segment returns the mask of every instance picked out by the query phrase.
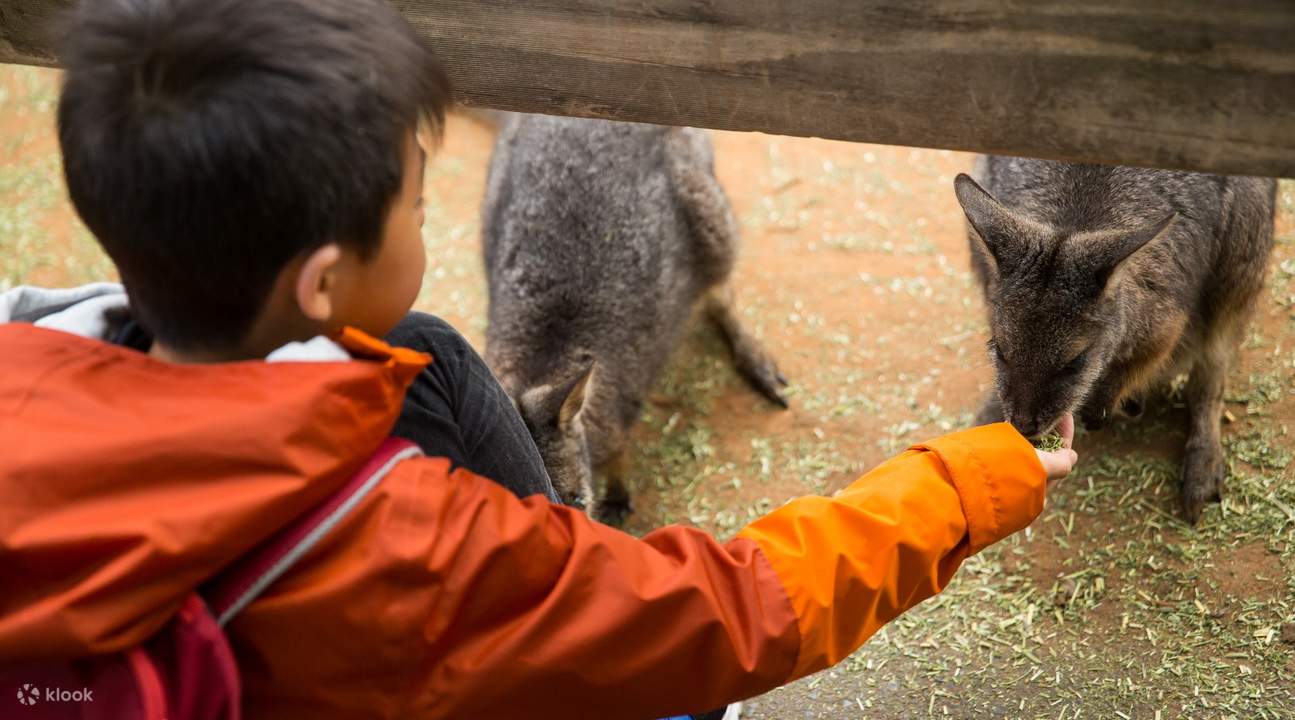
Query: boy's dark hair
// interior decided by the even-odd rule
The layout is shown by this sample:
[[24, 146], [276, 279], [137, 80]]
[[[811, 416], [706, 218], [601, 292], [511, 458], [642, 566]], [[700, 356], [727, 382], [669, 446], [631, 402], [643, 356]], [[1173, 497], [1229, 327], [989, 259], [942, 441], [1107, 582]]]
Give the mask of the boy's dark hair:
[[387, 212], [401, 185], [405, 139], [424, 122], [439, 134], [449, 97], [449, 84], [434, 58], [401, 15], [385, 0], [95, 0], [82, 3], [70, 16], [61, 57], [67, 72], [57, 113], [68, 192], [79, 214], [118, 267], [138, 321], [160, 340], [177, 349], [220, 349], [240, 342], [265, 303], [277, 275], [294, 257], [332, 241], [354, 248], [365, 258], [377, 249]]

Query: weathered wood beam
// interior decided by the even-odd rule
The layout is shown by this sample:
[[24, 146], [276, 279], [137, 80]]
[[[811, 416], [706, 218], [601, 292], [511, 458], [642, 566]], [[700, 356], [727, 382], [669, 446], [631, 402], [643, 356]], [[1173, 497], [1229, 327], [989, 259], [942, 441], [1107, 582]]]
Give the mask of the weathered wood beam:
[[0, 0], [0, 63], [13, 63], [46, 66], [56, 65], [56, 60], [52, 46], [55, 40], [57, 16], [70, 4], [70, 0]]
[[[465, 104], [516, 110], [1076, 160], [1259, 175], [1295, 176], [1295, 3], [1290, 0], [1033, 0], [397, 0], [397, 4], [445, 58]], [[0, 61], [52, 64], [55, 57], [36, 31], [65, 0], [0, 0]]]

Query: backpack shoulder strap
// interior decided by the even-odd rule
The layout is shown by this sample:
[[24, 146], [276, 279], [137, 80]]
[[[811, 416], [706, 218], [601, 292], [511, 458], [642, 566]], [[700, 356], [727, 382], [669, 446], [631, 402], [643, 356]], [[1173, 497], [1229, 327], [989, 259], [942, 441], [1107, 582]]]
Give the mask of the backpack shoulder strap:
[[330, 497], [295, 520], [237, 561], [204, 587], [201, 593], [220, 626], [224, 626], [314, 547], [352, 511], [356, 508], [400, 461], [423, 454], [417, 446], [403, 439], [388, 438], [352, 477]]

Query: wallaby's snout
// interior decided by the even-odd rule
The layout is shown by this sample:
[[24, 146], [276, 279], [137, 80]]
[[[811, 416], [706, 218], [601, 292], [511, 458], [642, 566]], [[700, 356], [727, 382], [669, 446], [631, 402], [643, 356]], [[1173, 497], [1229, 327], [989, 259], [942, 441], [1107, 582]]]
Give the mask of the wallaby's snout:
[[1015, 403], [1009, 399], [1003, 402], [1005, 418], [1026, 438], [1034, 438], [1052, 431], [1067, 412], [1074, 412], [1076, 403], [1069, 403], [1047, 395], [1031, 398]]
[[1010, 422], [1022, 435], [1028, 438], [1032, 438], [1042, 434], [1041, 424], [1037, 416], [1029, 413], [1014, 412], [1011, 417]]
[[1000, 353], [996, 360], [997, 395], [1001, 409], [1000, 418], [1010, 422], [1022, 435], [1033, 438], [1051, 431], [1066, 413], [1076, 411], [1082, 403], [1090, 385], [1086, 368], [1070, 359], [1066, 351], [1057, 352], [1046, 343], [1036, 347], [1024, 345], [1011, 361]]

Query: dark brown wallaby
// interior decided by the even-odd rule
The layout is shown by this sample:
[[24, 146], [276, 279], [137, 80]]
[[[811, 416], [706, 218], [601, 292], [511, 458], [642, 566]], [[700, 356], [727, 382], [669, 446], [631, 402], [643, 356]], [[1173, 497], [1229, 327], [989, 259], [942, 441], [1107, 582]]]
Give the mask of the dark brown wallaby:
[[[584, 505], [598, 518], [618, 523], [631, 509], [624, 483], [627, 433], [639, 416], [643, 402], [700, 300], [728, 343], [738, 368], [764, 396], [785, 407], [780, 388], [786, 385], [774, 362], [740, 323], [727, 283], [735, 262], [739, 241], [736, 221], [714, 173], [711, 143], [703, 130], [541, 116], [517, 115], [503, 118], [492, 160], [483, 210], [484, 247], [490, 302], [485, 358], [520, 409], [563, 501]], [[606, 492], [594, 502], [594, 470], [606, 480]]]
[[1006, 419], [1028, 437], [1048, 431], [1066, 411], [1075, 411], [1087, 429], [1099, 429], [1116, 410], [1133, 417], [1141, 413], [1148, 387], [1184, 371], [1189, 373], [1186, 395], [1190, 418], [1182, 470], [1181, 503], [1188, 521], [1196, 523], [1206, 503], [1219, 500], [1226, 467], [1219, 438], [1225, 376], [1261, 287], [1273, 242], [1275, 180], [990, 156], [977, 159], [974, 179], [959, 174], [954, 188], [968, 220], [972, 262], [985, 292], [992, 334], [991, 349], [996, 367], [996, 391], [981, 413], [980, 422]]

